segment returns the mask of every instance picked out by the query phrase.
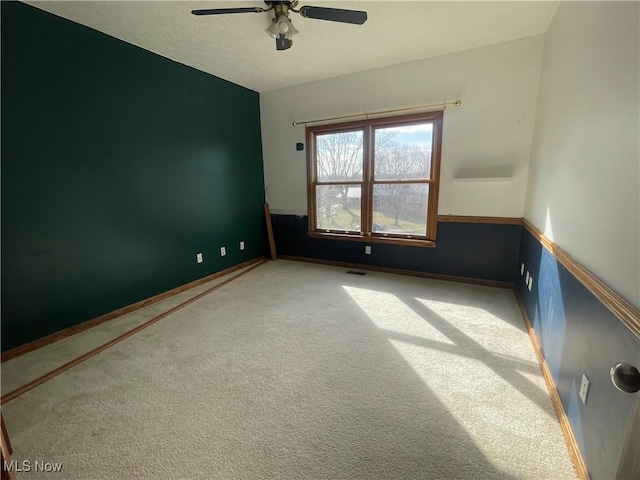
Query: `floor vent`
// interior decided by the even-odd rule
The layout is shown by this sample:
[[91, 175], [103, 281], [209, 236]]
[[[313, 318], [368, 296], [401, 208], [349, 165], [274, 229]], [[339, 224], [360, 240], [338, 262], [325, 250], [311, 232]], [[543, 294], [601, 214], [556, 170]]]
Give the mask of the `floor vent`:
[[351, 270], [349, 270], [345, 273], [356, 275], [366, 275], [366, 272]]

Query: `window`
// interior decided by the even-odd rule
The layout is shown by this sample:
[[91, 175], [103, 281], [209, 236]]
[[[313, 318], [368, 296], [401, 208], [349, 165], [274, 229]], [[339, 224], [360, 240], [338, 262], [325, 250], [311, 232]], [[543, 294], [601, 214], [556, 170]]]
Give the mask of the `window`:
[[414, 115], [321, 126], [307, 128], [309, 231], [310, 236], [371, 242], [394, 243], [428, 246], [435, 246], [443, 111]]

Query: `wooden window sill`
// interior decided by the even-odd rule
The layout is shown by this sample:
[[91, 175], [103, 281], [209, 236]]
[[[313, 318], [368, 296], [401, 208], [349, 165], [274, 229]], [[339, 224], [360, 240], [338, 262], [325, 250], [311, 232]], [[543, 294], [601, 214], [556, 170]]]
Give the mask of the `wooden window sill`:
[[388, 236], [388, 237], [376, 235], [369, 236], [357, 234], [311, 231], [313, 232], [308, 232], [309, 237], [314, 238], [318, 238], [332, 240], [352, 241], [370, 243], [389, 244], [409, 246], [432, 248], [436, 248], [436, 242], [430, 240], [415, 238], [401, 238]]

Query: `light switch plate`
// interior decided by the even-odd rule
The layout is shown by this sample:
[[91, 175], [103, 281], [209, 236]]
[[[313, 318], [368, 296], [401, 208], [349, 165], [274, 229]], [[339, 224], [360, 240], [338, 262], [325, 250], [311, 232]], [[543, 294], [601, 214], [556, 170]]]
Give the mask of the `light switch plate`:
[[590, 383], [590, 382], [584, 373], [582, 376], [582, 380], [580, 388], [579, 395], [584, 405], [585, 404], [586, 406], [589, 389]]

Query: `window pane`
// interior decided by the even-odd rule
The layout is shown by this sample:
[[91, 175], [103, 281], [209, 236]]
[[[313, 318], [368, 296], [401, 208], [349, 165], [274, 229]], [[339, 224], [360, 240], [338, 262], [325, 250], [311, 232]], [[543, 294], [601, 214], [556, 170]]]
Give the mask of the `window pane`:
[[385, 234], [426, 235], [428, 196], [429, 184], [375, 184], [373, 190], [373, 232]]
[[351, 181], [358, 181], [362, 180], [363, 170], [363, 131], [346, 132], [325, 134], [320, 134], [316, 136], [317, 143], [316, 150], [317, 177], [319, 181], [324, 182]]
[[374, 174], [376, 180], [410, 180], [429, 179], [431, 167], [433, 123], [428, 123], [375, 129], [374, 164]]
[[361, 219], [361, 187], [352, 185], [318, 185], [316, 189], [317, 229], [324, 230], [360, 231]]

